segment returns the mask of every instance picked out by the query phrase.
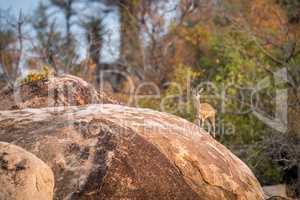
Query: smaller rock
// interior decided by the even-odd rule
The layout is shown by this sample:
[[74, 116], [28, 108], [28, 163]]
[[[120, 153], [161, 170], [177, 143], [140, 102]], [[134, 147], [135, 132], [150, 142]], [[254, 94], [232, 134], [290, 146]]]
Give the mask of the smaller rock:
[[24, 83], [20, 85], [16, 85], [12, 88], [4, 88], [0, 90], [0, 110], [13, 110], [29, 108], [57, 107], [62, 106], [78, 106], [90, 104], [121, 104], [108, 95], [103, 91], [97, 92], [93, 86], [82, 79], [75, 76], [67, 75], [59, 75], [61, 76], [48, 77], [47, 79], [43, 79], [30, 82]]
[[287, 198], [287, 188], [285, 184], [281, 184], [277, 185], [265, 186], [261, 189], [263, 189], [266, 199], [273, 197], [282, 197]]
[[273, 196], [273, 197], [266, 199], [269, 200], [292, 200], [292, 199], [278, 196]]
[[34, 155], [19, 147], [5, 142], [0, 142], [0, 200], [53, 200], [54, 176], [52, 170], [42, 161]]

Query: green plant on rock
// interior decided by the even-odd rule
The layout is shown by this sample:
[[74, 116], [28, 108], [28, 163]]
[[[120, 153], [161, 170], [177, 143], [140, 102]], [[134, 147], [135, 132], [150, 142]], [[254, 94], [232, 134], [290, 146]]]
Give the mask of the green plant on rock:
[[37, 72], [33, 72], [29, 73], [26, 77], [20, 80], [20, 84], [23, 85], [23, 84], [27, 84], [37, 81], [41, 80], [45, 80], [48, 79], [49, 76], [53, 76], [54, 74], [53, 70], [51, 70], [46, 64], [41, 70]]

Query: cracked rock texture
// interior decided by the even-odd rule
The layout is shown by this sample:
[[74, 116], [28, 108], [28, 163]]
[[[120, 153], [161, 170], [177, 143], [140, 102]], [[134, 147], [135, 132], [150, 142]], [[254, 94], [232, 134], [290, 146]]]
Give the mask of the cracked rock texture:
[[69, 75], [62, 75], [60, 76], [56, 76], [41, 80], [34, 81], [16, 86], [12, 88], [4, 88], [0, 90], [0, 110], [11, 110], [29, 108], [53, 107], [64, 106], [76, 106], [97, 103], [102, 103], [121, 104], [115, 100], [111, 98], [104, 92], [97, 92], [94, 87], [82, 79], [75, 76]]
[[54, 176], [52, 171], [44, 162], [39, 159], [34, 155], [21, 148], [14, 145], [3, 142], [0, 142], [0, 200], [53, 200]]
[[245, 164], [222, 145], [217, 142], [207, 133], [190, 122], [175, 116], [146, 109], [131, 108], [119, 105], [106, 104], [98, 105], [94, 104], [78, 107], [64, 107], [4, 111], [0, 112], [0, 140], [20, 146], [44, 161], [54, 172], [55, 182], [54, 199], [123, 200], [223, 200], [263, 200], [263, 193], [261, 187], [254, 175]]

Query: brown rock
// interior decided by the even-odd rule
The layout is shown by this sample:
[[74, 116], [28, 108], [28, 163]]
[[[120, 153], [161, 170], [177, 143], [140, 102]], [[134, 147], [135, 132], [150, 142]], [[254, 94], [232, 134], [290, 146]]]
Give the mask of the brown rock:
[[44, 162], [39, 159], [34, 155], [19, 147], [5, 142], [0, 142], [0, 200], [53, 200], [54, 176], [52, 171]]
[[287, 198], [287, 186], [284, 184], [280, 184], [278, 185], [274, 185], [266, 186], [262, 187], [263, 190], [266, 197], [267, 198], [274, 197], [278, 197]]
[[269, 200], [293, 200], [293, 199], [285, 197], [275, 196], [271, 197], [266, 199]]
[[83, 107], [56, 108], [54, 112], [52, 108], [11, 111], [3, 111], [0, 115], [0, 140], [16, 144], [23, 147], [43, 160], [51, 167], [55, 175], [55, 199], [95, 199], [104, 200], [127, 199], [184, 200], [188, 199], [211, 200], [263, 200], [263, 192], [257, 180], [247, 166], [222, 145], [217, 142], [205, 132], [193, 124], [176, 116], [147, 109], [130, 108], [118, 105], [91, 105]]
[[103, 92], [97, 92], [93, 86], [89, 84], [85, 81], [77, 77], [69, 75], [63, 75], [61, 76], [50, 77], [47, 79], [39, 80], [26, 83], [20, 85], [16, 85], [13, 89], [5, 89], [0, 91], [0, 110], [11, 110], [29, 108], [53, 107], [62, 106], [74, 106], [90, 104], [94, 103], [98, 103], [119, 104]]

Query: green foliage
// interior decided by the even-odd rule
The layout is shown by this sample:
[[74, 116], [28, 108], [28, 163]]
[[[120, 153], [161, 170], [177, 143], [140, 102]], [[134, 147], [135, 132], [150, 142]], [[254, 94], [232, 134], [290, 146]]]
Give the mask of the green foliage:
[[282, 183], [283, 179], [283, 168], [279, 166], [276, 162], [273, 161], [271, 157], [267, 156], [264, 152], [264, 149], [260, 146], [255, 146], [254, 148], [250, 148], [246, 149], [247, 154], [239, 157], [244, 157], [246, 162], [250, 168], [254, 171], [261, 184], [266, 185]]
[[190, 121], [194, 121], [195, 115], [195, 111], [193, 101], [191, 94], [189, 82], [200, 77], [200, 72], [195, 71], [191, 67], [180, 64], [175, 69], [173, 73], [173, 78], [172, 83], [166, 85], [167, 88], [162, 94], [159, 98], [145, 98], [139, 100], [139, 106], [167, 112], [177, 115], [186, 119]]
[[195, 71], [191, 67], [187, 66], [181, 64], [177, 66], [174, 72], [174, 77], [173, 81], [174, 83], [169, 85], [169, 86], [164, 93], [163, 98], [165, 101], [163, 102], [163, 106], [165, 109], [165, 111], [170, 112], [179, 116], [185, 118], [190, 121], [194, 121], [195, 116], [195, 112], [192, 98], [190, 88], [188, 88], [191, 81], [200, 77], [200, 72]]

